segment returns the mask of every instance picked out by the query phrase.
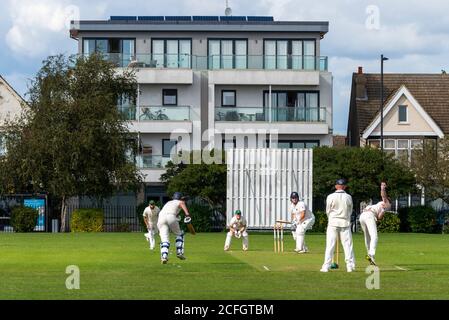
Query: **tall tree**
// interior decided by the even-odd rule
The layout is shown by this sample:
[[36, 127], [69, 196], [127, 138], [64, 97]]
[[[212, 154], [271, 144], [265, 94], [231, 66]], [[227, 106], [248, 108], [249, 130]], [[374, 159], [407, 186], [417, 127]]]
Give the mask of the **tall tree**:
[[394, 159], [391, 155], [383, 154], [380, 150], [368, 147], [362, 148], [343, 147], [339, 148], [320, 147], [314, 149], [314, 174], [313, 178], [314, 186], [314, 197], [324, 198], [333, 190], [336, 179], [343, 177], [348, 180], [348, 192], [358, 201], [368, 201], [374, 197], [378, 197], [380, 184], [383, 180], [387, 182], [389, 190], [388, 194], [393, 198], [407, 194], [415, 189], [415, 178], [409, 167], [398, 160]]
[[86, 196], [99, 199], [113, 195], [118, 190], [135, 190], [141, 182], [141, 177], [134, 163], [127, 158], [126, 153], [136, 146], [127, 128], [126, 121], [117, 108], [117, 102], [120, 97], [133, 97], [136, 92], [136, 76], [130, 71], [117, 72], [115, 65], [96, 55], [88, 57], [68, 57], [60, 55], [47, 58], [32, 82], [28, 95], [29, 101], [21, 117], [8, 123], [5, 129], [5, 135], [7, 154], [0, 162], [1, 181], [0, 186], [2, 193], [33, 192], [46, 192], [61, 201], [61, 230], [66, 231], [67, 200], [74, 196]]
[[412, 163], [412, 169], [416, 176], [417, 182], [424, 187], [426, 195], [435, 200], [440, 199], [449, 205], [449, 138], [447, 135], [444, 139], [440, 139], [436, 144], [434, 140], [425, 140], [423, 145], [421, 147], [414, 150], [414, 155]]

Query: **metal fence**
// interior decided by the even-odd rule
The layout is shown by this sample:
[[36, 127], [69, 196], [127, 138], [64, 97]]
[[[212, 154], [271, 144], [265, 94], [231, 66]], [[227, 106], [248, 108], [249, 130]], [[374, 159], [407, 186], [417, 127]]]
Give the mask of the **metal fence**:
[[10, 224], [10, 217], [0, 217], [0, 232], [9, 233], [15, 232]]

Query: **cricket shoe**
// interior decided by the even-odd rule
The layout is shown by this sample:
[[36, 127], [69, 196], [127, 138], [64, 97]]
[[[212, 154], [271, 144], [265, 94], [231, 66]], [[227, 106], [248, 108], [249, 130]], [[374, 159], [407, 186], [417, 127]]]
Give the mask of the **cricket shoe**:
[[325, 268], [321, 268], [320, 271], [321, 272], [325, 273], [329, 272], [329, 269]]
[[224, 251], [229, 251], [229, 246], [225, 246], [224, 249]]
[[298, 254], [304, 254], [308, 253], [308, 250], [300, 250], [296, 251]]
[[248, 247], [243, 247], [243, 249], [242, 247], [243, 251], [248, 251]]
[[378, 266], [377, 265], [375, 261], [374, 256], [372, 256], [368, 254], [369, 255], [365, 255], [367, 256], [365, 257], [367, 261], [369, 261], [370, 264], [374, 266]]
[[352, 266], [347, 266], [347, 272], [350, 273], [355, 271], [355, 266], [351, 265]]
[[182, 254], [177, 254], [177, 258], [181, 260], [186, 260], [186, 257]]
[[164, 258], [161, 259], [161, 264], [167, 264], [168, 263], [168, 259]]

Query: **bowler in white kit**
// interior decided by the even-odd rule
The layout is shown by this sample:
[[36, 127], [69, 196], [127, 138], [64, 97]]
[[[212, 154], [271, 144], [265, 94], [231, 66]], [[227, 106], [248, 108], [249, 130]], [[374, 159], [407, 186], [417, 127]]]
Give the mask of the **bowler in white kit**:
[[377, 246], [378, 239], [377, 228], [377, 222], [383, 219], [386, 210], [388, 210], [391, 206], [390, 202], [387, 196], [386, 189], [387, 186], [385, 182], [381, 182], [381, 195], [382, 201], [381, 201], [374, 205], [367, 206], [363, 211], [359, 219], [361, 227], [364, 233], [365, 241], [365, 245], [367, 250], [367, 254], [366, 259], [369, 261], [371, 265], [376, 265], [375, 259], [375, 255]]
[[183, 196], [180, 192], [175, 192], [172, 200], [165, 204], [159, 215], [157, 226], [158, 227], [161, 241], [160, 247], [161, 253], [161, 263], [165, 265], [168, 261], [170, 242], [170, 230], [176, 237], [176, 253], [178, 258], [182, 260], [186, 259], [184, 255], [184, 232], [180, 229], [179, 222], [181, 218], [179, 215], [182, 209], [186, 215], [186, 219], [191, 219], [190, 215]]
[[344, 249], [347, 272], [353, 272], [355, 269], [355, 261], [352, 236], [350, 225], [351, 225], [351, 218], [353, 207], [352, 197], [345, 192], [346, 186], [346, 179], [339, 179], [336, 183], [336, 192], [328, 196], [326, 202], [326, 213], [328, 217], [328, 223], [326, 235], [326, 247], [324, 263], [320, 271], [325, 272], [329, 271], [336, 246], [338, 236], [339, 235]]
[[293, 237], [296, 242], [296, 247], [294, 251], [298, 253], [308, 253], [308, 248], [305, 242], [305, 237], [306, 231], [312, 229], [315, 222], [315, 217], [304, 202], [299, 200], [299, 194], [296, 192], [292, 192], [290, 198], [291, 203], [290, 210], [291, 217], [293, 225], [295, 229], [292, 233]]

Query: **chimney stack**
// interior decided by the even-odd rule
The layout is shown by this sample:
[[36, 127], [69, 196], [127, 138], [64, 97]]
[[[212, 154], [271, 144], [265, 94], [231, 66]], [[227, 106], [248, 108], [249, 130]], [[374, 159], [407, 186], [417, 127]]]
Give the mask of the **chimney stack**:
[[363, 72], [363, 67], [359, 65], [357, 75], [355, 75], [356, 93], [356, 99], [359, 100], [368, 100], [366, 86], [367, 81], [365, 76]]

